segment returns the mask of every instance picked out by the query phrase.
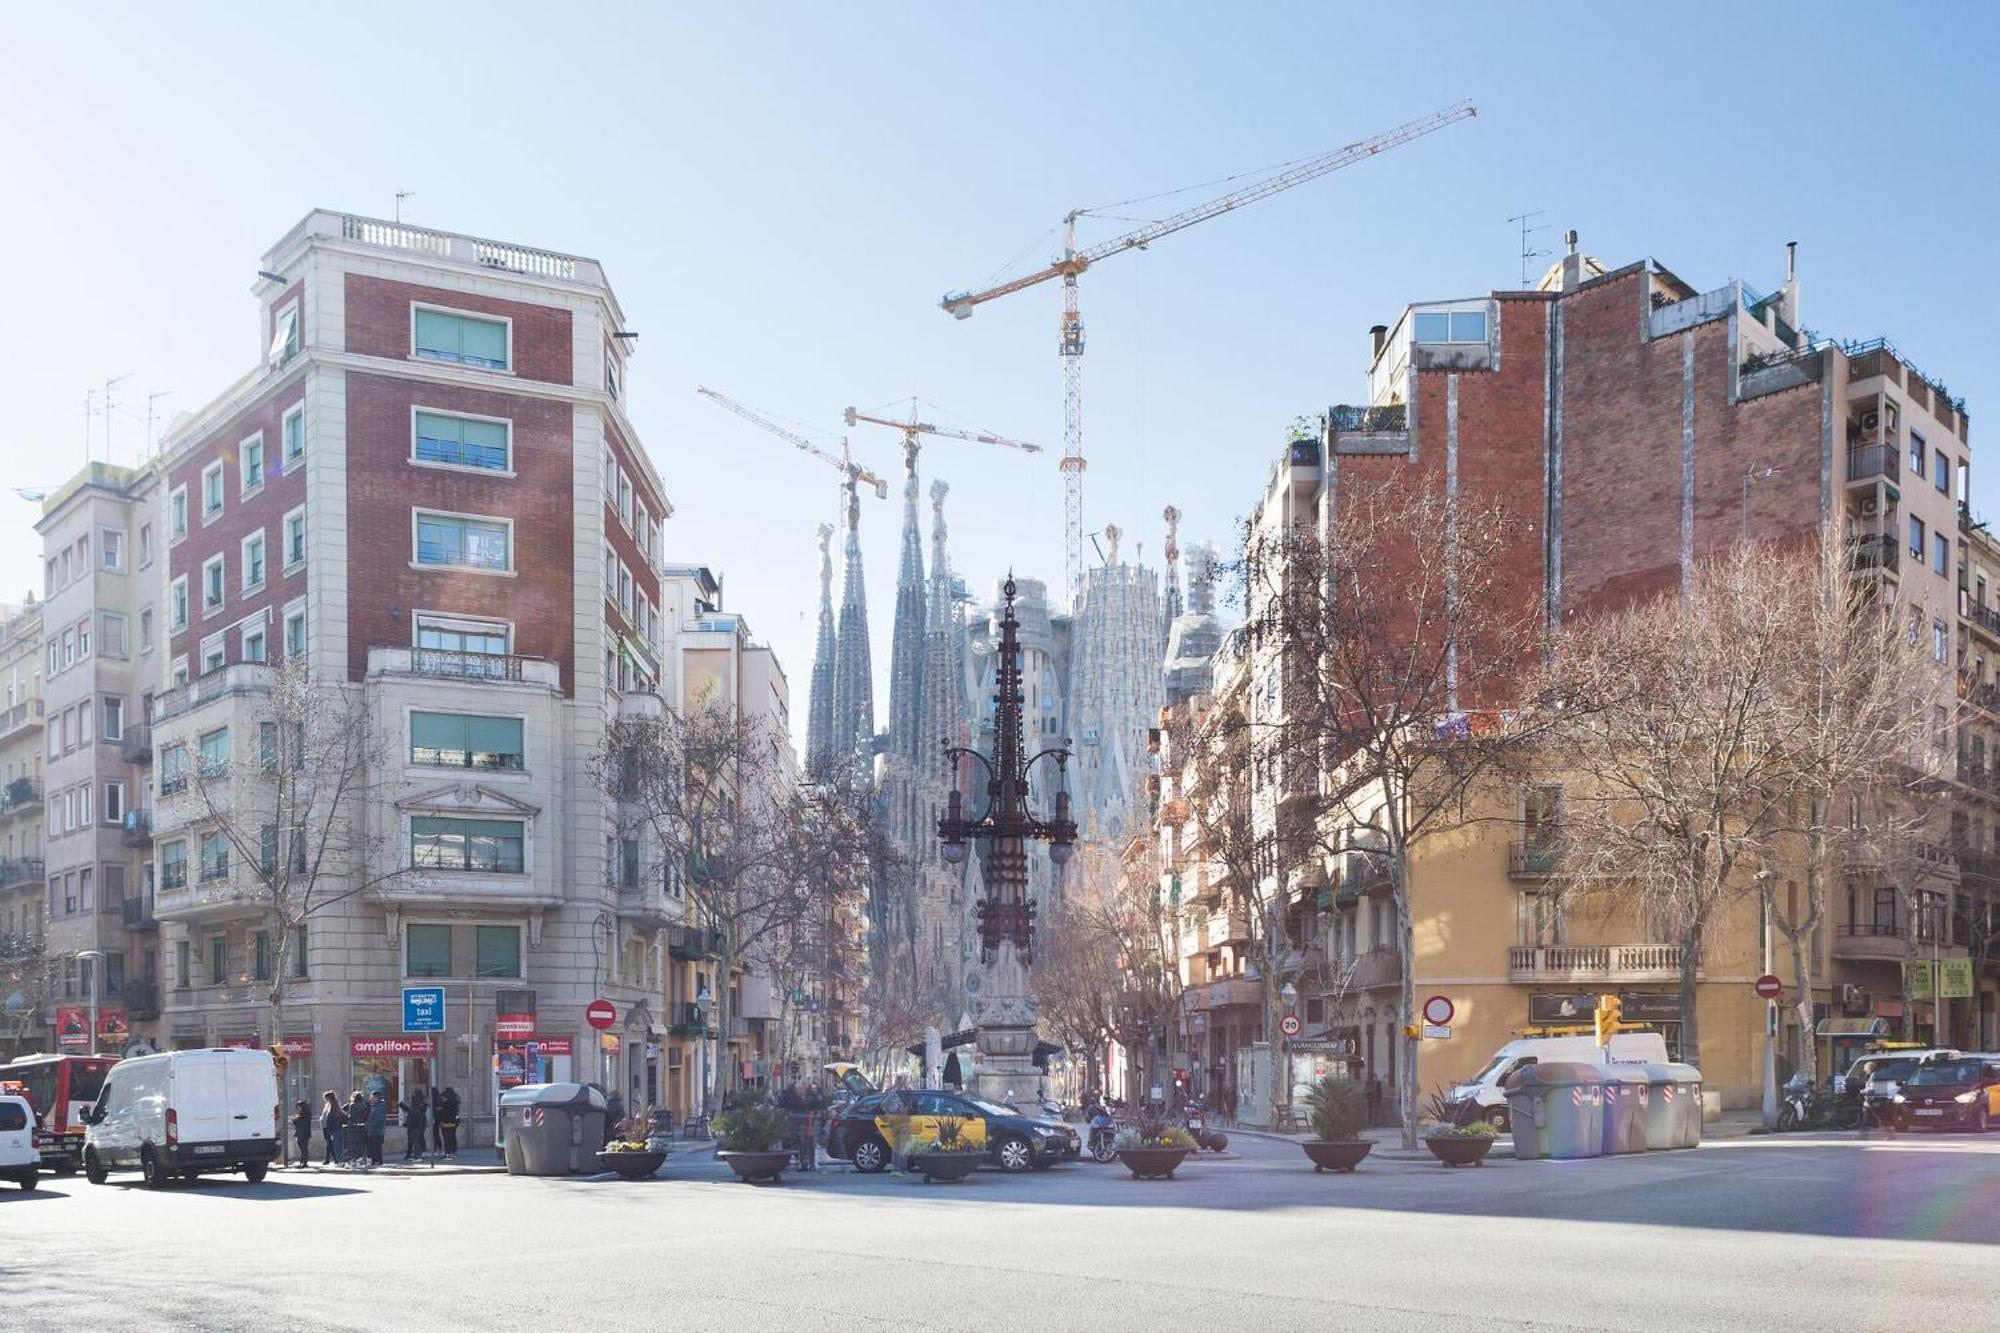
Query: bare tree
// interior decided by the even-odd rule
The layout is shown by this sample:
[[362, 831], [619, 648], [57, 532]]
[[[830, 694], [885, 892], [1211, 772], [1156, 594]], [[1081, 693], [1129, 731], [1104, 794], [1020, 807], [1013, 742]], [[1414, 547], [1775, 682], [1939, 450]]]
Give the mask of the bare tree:
[[43, 937], [26, 931], [15, 933], [0, 933], [0, 1039], [12, 1046], [37, 1035], [51, 1024], [51, 1010], [60, 978], [58, 959], [48, 954]]
[[409, 860], [399, 841], [370, 833], [370, 808], [387, 765], [384, 747], [358, 694], [313, 677], [302, 660], [272, 668], [269, 689], [248, 705], [249, 733], [228, 736], [226, 750], [213, 754], [171, 745], [162, 754], [161, 796], [188, 792], [194, 806], [194, 862], [180, 865], [182, 875], [249, 885], [247, 896], [262, 908], [261, 925], [271, 939], [266, 997], [267, 1043], [274, 1046], [282, 1036], [282, 1011], [302, 927], [336, 904], [395, 882], [409, 873]]

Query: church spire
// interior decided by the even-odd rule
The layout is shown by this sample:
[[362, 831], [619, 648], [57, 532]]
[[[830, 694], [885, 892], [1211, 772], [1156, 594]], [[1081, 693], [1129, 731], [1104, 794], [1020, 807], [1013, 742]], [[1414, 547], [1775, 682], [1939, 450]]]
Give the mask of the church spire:
[[862, 558], [858, 534], [860, 507], [855, 480], [850, 473], [842, 488], [845, 505], [846, 532], [843, 553], [843, 591], [838, 621], [832, 687], [833, 703], [829, 753], [834, 760], [851, 759], [856, 775], [866, 782], [874, 730], [871, 662]]
[[[925, 666], [926, 596], [919, 508], [920, 489], [917, 465], [919, 449], [914, 432], [904, 436], [904, 510], [891, 651], [888, 731], [890, 768], [899, 782], [919, 772], [927, 746], [922, 727]], [[893, 812], [907, 843], [915, 844], [920, 813], [915, 807], [914, 793], [905, 786], [907, 808]]]
[[831, 544], [835, 529], [828, 523], [818, 527], [819, 564], [819, 600], [816, 644], [811, 672], [806, 755], [808, 773], [819, 774], [825, 770], [832, 744], [836, 639], [831, 589], [833, 568]]

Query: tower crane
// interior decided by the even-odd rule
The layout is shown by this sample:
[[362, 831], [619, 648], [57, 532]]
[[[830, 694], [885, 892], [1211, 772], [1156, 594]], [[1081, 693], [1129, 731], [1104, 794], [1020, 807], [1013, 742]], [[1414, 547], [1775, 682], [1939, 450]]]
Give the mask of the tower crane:
[[705, 386], [698, 386], [698, 392], [728, 410], [794, 445], [799, 450], [833, 466], [844, 475], [843, 489], [852, 490], [856, 482], [868, 482], [879, 498], [887, 499], [888, 485], [885, 480], [852, 460], [844, 437], [838, 456], [815, 444], [807, 438], [782, 426], [751, 408]]
[[985, 432], [969, 431], [922, 421], [918, 418], [916, 403], [912, 400], [910, 419], [906, 422], [862, 413], [850, 405], [844, 412], [844, 421], [850, 428], [862, 422], [889, 427], [904, 432], [906, 448], [915, 449], [917, 435], [930, 435], [1004, 446], [1032, 454], [1042, 452], [1041, 446]]
[[1257, 182], [1082, 250], [1076, 247], [1076, 222], [1092, 210], [1072, 210], [1065, 217], [1063, 255], [1037, 271], [980, 290], [949, 293], [940, 300], [941, 307], [958, 319], [967, 319], [980, 304], [1061, 277], [1064, 304], [1059, 327], [1059, 352], [1065, 372], [1064, 454], [1059, 464], [1066, 481], [1066, 576], [1073, 604], [1080, 595], [1082, 579], [1082, 474], [1085, 464], [1082, 442], [1082, 358], [1084, 342], [1076, 279], [1091, 266], [1113, 255], [1149, 246], [1153, 241], [1383, 152], [1477, 114], [1469, 100], [1412, 121], [1387, 132], [1287, 166]]

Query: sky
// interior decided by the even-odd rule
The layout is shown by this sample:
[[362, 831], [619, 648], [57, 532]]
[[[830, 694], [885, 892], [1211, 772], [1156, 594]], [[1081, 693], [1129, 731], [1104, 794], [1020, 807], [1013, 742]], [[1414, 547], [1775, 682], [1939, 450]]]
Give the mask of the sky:
[[[834, 519], [836, 474], [695, 395], [706, 384], [836, 442], [893, 481], [900, 461], [894, 432], [840, 424], [843, 407], [906, 409], [1045, 445], [1041, 456], [940, 439], [924, 447], [924, 478], [945, 477], [954, 563], [982, 596], [1007, 569], [1062, 582], [1062, 392], [1054, 283], [996, 301], [959, 323], [938, 309], [939, 296], [1054, 257], [1063, 213], [1192, 186], [1327, 151], [1469, 97], [1478, 118], [1104, 263], [1085, 275], [1085, 530], [1121, 525], [1127, 555], [1158, 562], [1166, 504], [1183, 510], [1182, 541], [1226, 541], [1256, 500], [1295, 416], [1364, 397], [1367, 329], [1409, 304], [1520, 285], [1519, 213], [1539, 212], [1532, 248], [1556, 252], [1568, 227], [1609, 267], [1652, 256], [1701, 290], [1739, 278], [1766, 292], [1782, 281], [1785, 242], [1798, 240], [1804, 324], [1838, 338], [1885, 336], [1970, 403], [1975, 508], [1997, 512], [1977, 429], [2000, 363], [1990, 220], [2000, 211], [2000, 93], [1991, 77], [2000, 6], [1932, 4], [1887, 23], [1880, 5], [1740, 6], [1423, 5], [1217, 4], [547, 6], [491, 2], [481, 6], [118, 4], [10, 6], [0, 18], [0, 249], [8, 268], [0, 373], [10, 423], [0, 434], [0, 601], [38, 585], [37, 507], [11, 492], [59, 484], [91, 457], [134, 462], [174, 412], [200, 408], [261, 353], [250, 287], [260, 254], [314, 206], [387, 217], [415, 223], [597, 257], [639, 336], [626, 401], [675, 505], [665, 553], [719, 571], [727, 604], [779, 651], [803, 720], [816, 613], [816, 526]], [[862, 500], [879, 713], [885, 702], [900, 506]], [[1230, 186], [1110, 210], [1144, 220]], [[1119, 235], [1132, 221], [1088, 219], [1085, 243]]]

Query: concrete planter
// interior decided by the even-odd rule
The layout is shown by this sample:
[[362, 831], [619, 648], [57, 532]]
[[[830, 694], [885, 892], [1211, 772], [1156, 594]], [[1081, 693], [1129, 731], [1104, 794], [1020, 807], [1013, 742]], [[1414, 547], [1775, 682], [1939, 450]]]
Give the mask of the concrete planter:
[[1456, 1167], [1468, 1165], [1480, 1166], [1483, 1158], [1491, 1149], [1495, 1141], [1493, 1137], [1432, 1137], [1424, 1138], [1425, 1145], [1446, 1167]]
[[728, 1164], [740, 1179], [748, 1183], [775, 1182], [779, 1180], [784, 1169], [792, 1161], [792, 1153], [782, 1148], [762, 1151], [717, 1151], [716, 1156]]
[[982, 1151], [963, 1151], [951, 1152], [931, 1151], [916, 1154], [909, 1158], [910, 1166], [930, 1181], [959, 1182], [974, 1173], [988, 1158]]
[[1128, 1168], [1135, 1179], [1170, 1179], [1191, 1150], [1177, 1147], [1148, 1147], [1120, 1149], [1117, 1156]]
[[1317, 1172], [1332, 1170], [1343, 1173], [1352, 1173], [1373, 1148], [1373, 1142], [1368, 1140], [1305, 1141], [1300, 1145]]
[[658, 1150], [637, 1151], [626, 1150], [600, 1151], [595, 1156], [602, 1167], [616, 1173], [621, 1179], [630, 1181], [650, 1178], [665, 1161], [668, 1153]]

